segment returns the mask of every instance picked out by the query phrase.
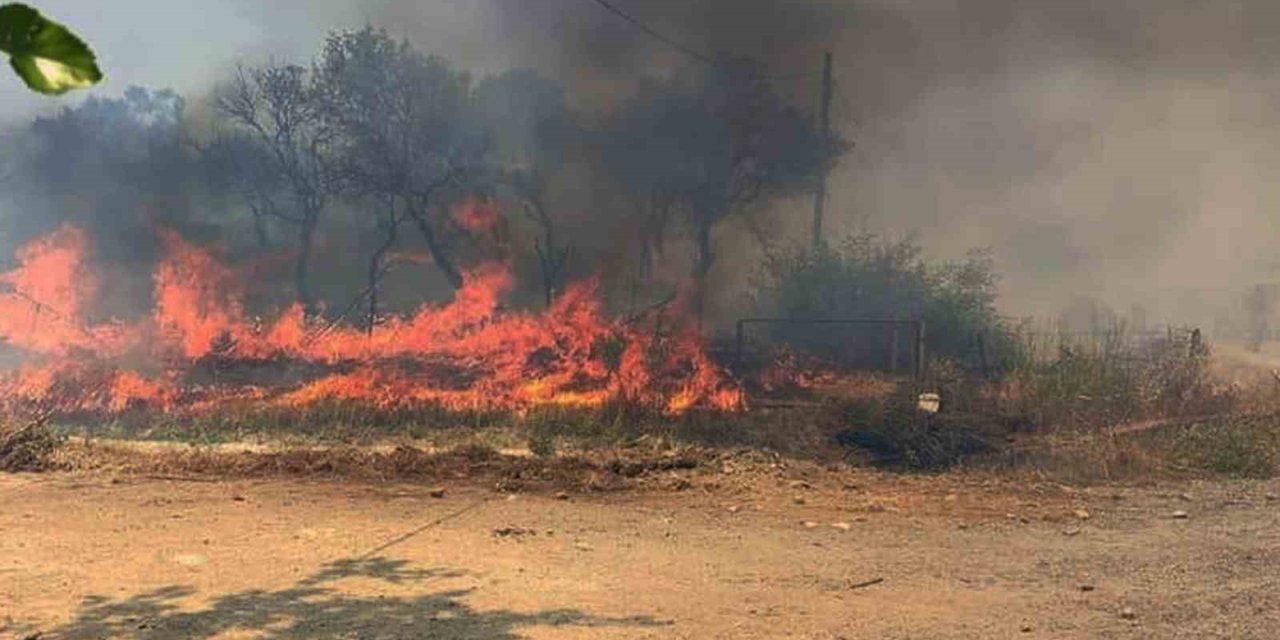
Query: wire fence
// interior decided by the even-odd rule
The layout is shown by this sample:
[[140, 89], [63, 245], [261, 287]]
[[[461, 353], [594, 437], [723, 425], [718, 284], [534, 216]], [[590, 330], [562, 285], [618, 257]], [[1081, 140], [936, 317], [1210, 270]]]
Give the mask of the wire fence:
[[820, 355], [824, 361], [840, 368], [874, 370], [922, 377], [926, 364], [926, 326], [924, 321], [874, 318], [807, 319], [786, 318], [742, 318], [736, 322], [733, 360], [739, 369], [749, 368], [768, 359], [771, 353], [782, 345]]
[[1200, 329], [1192, 327], [1169, 327], [1161, 330], [1128, 330], [1121, 328], [1090, 331], [1040, 330], [1021, 330], [1015, 334], [1026, 358], [1033, 362], [1044, 363], [1072, 357], [1090, 357], [1120, 360], [1150, 360], [1165, 356], [1171, 352], [1185, 352], [1190, 356], [1206, 348]]

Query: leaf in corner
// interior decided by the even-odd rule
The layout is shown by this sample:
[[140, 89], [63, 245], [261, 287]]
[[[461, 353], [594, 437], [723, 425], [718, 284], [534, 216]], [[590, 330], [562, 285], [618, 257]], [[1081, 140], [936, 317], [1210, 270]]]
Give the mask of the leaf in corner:
[[41, 93], [57, 95], [73, 89], [88, 87], [100, 81], [102, 76], [92, 51], [82, 40], [63, 26], [46, 18], [33, 8], [19, 3], [0, 5], [0, 50], [10, 55], [10, 65], [31, 89]]

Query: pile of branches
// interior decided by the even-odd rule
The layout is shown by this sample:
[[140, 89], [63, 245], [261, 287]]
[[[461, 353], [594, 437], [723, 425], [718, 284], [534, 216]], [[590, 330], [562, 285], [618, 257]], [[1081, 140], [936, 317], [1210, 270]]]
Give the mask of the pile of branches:
[[63, 437], [55, 432], [47, 423], [47, 418], [41, 418], [16, 428], [9, 425], [0, 425], [0, 472], [36, 472], [52, 470], [55, 466], [54, 454], [63, 442]]

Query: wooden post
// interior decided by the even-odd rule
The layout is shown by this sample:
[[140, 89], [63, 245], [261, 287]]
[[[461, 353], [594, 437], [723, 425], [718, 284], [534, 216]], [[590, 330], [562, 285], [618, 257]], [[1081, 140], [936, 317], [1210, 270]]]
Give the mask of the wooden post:
[[[820, 120], [822, 143], [827, 146], [830, 142], [830, 109], [833, 92], [832, 63], [832, 53], [828, 51], [824, 54], [822, 100], [820, 110]], [[812, 246], [815, 251], [823, 245], [823, 222], [826, 193], [826, 170], [818, 176], [818, 181], [813, 213]]]
[[926, 322], [922, 319], [916, 323], [915, 372], [916, 379], [922, 379], [925, 373], [926, 363], [925, 343], [926, 335]]
[[735, 349], [735, 364], [741, 369], [744, 344], [744, 329], [745, 321], [740, 319], [736, 324]]
[[899, 344], [900, 340], [899, 329], [899, 324], [895, 322], [891, 327], [889, 350], [889, 370], [893, 373], [897, 373], [899, 369]]

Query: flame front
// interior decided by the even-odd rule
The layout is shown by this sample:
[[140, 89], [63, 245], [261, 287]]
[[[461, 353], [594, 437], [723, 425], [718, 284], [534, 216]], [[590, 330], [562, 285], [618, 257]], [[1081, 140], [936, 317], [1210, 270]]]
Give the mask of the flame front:
[[[158, 231], [166, 255], [153, 271], [154, 309], [144, 320], [93, 324], [87, 316], [99, 292], [86, 254], [88, 237], [80, 230], [67, 226], [27, 245], [18, 254], [19, 267], [0, 276], [7, 289], [0, 293], [0, 337], [23, 356], [23, 366], [0, 375], [4, 409], [14, 412], [31, 407], [112, 413], [140, 407], [157, 409], [198, 408], [228, 397], [294, 407], [332, 400], [356, 400], [384, 407], [429, 404], [455, 409], [525, 410], [540, 405], [598, 406], [613, 401], [641, 403], [678, 414], [699, 406], [729, 411], [741, 407], [741, 393], [706, 353], [700, 336], [687, 321], [664, 333], [607, 318], [597, 295], [598, 283], [592, 279], [571, 284], [545, 312], [502, 311], [501, 300], [516, 284], [509, 268], [495, 261], [470, 270], [451, 304], [422, 306], [410, 316], [386, 318], [370, 331], [308, 320], [300, 307], [291, 307], [267, 322], [247, 318], [243, 292], [232, 272], [208, 252], [169, 230]], [[246, 383], [238, 376], [208, 374], [287, 361], [308, 373]], [[477, 203], [458, 215], [468, 225], [491, 227], [496, 214]]]

